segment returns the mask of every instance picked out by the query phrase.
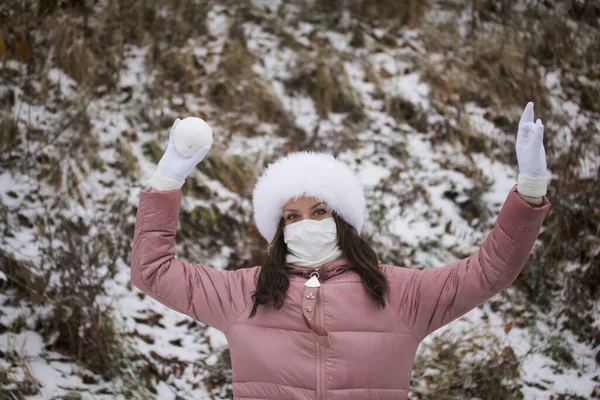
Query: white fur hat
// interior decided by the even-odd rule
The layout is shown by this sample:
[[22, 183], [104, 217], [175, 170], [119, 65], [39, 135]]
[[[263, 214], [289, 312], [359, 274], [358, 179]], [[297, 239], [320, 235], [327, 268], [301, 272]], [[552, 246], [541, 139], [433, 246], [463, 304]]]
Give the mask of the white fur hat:
[[360, 233], [364, 221], [365, 205], [365, 200], [362, 187], [353, 171], [344, 163], [334, 158], [331, 154], [310, 152], [296, 152], [281, 158], [268, 166], [263, 174], [258, 180], [253, 193], [254, 219], [260, 233], [270, 244], [274, 240], [282, 214], [282, 208], [290, 199], [300, 197], [304, 195], [314, 197], [326, 203], [335, 212]]

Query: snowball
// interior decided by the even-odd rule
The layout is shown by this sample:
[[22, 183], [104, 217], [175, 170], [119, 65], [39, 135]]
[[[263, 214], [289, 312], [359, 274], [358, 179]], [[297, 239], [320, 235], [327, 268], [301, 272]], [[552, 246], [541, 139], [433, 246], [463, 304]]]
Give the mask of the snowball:
[[212, 145], [212, 130], [203, 119], [195, 117], [189, 117], [180, 121], [175, 128], [173, 140], [177, 151], [184, 157], [191, 157], [199, 148]]

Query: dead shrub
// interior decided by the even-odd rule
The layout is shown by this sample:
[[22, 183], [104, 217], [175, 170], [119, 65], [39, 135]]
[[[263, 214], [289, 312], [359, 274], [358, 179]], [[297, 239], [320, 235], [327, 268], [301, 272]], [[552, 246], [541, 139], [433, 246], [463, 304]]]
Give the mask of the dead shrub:
[[4, 158], [8, 156], [19, 144], [21, 142], [19, 136], [19, 129], [16, 120], [9, 115], [0, 115], [0, 151], [1, 155], [0, 160], [4, 161]]
[[431, 53], [438, 53], [447, 55], [461, 47], [462, 38], [456, 28], [457, 21], [453, 20], [434, 23], [428, 23], [422, 27], [420, 31], [423, 44], [426, 50]]
[[246, 158], [236, 155], [229, 155], [211, 151], [207, 155], [202, 165], [202, 170], [210, 179], [214, 179], [222, 183], [227, 189], [244, 197], [249, 197], [253, 189], [259, 172], [250, 164]]
[[386, 100], [386, 110], [396, 121], [408, 123], [419, 132], [427, 132], [428, 129], [427, 116], [420, 106], [414, 104], [400, 96], [392, 96]]
[[[0, 270], [10, 279], [3, 285], [3, 289], [7, 291], [10, 290], [17, 294], [14, 298], [16, 303], [7, 303], [11, 305], [18, 305], [18, 299], [24, 298], [34, 303], [41, 301], [44, 288], [48, 285], [49, 276], [45, 275], [39, 275], [35, 273], [35, 266], [31, 261], [25, 260], [19, 260], [12, 255], [0, 249]], [[11, 229], [7, 227], [5, 235], [12, 235]], [[8, 221], [8, 217], [4, 220]]]
[[542, 353], [558, 363], [563, 366], [569, 368], [574, 368], [578, 366], [578, 365], [572, 353], [572, 350], [564, 346], [564, 338], [559, 335], [554, 335], [549, 337], [547, 343], [542, 350]]
[[[599, 154], [600, 147], [594, 131], [588, 127], [581, 127], [574, 132], [570, 148], [561, 150], [561, 155], [555, 159], [549, 159], [549, 170], [557, 172], [556, 182], [561, 184], [549, 184], [547, 197], [552, 201], [552, 208], [544, 223], [544, 231], [540, 236], [543, 245], [528, 258], [528, 266], [516, 281], [516, 287], [522, 290], [531, 304], [547, 312], [554, 308], [563, 318], [561, 328], [573, 331], [581, 340], [596, 346], [600, 345], [600, 330], [595, 324], [596, 318], [593, 304], [600, 299], [600, 254], [597, 250], [600, 245], [600, 176], [581, 176], [576, 167], [589, 151]], [[576, 266], [575, 268], [564, 269], [567, 265]]]
[[[0, 353], [0, 357], [3, 361], [0, 365], [0, 389], [3, 391], [0, 394], [0, 400], [4, 400], [23, 399], [29, 396], [40, 395], [42, 394], [40, 390], [42, 386], [40, 382], [33, 376], [28, 359], [31, 355], [19, 352], [9, 340], [8, 345]], [[11, 367], [5, 367], [5, 363]]]
[[293, 120], [281, 102], [279, 97], [274, 91], [271, 85], [255, 77], [244, 82], [236, 83], [226, 78], [220, 78], [211, 83], [208, 89], [208, 98], [224, 112], [235, 112], [251, 116], [255, 116], [258, 121], [283, 125], [294, 125]]
[[232, 383], [232, 379], [231, 358], [229, 348], [226, 348], [220, 353], [217, 361], [214, 365], [206, 366], [207, 371], [208, 373], [206, 377], [203, 381], [206, 387], [208, 392], [218, 396], [221, 398], [233, 398]]
[[252, 68], [253, 62], [253, 56], [247, 48], [242, 40], [230, 40], [227, 43], [223, 51], [221, 61], [218, 69], [220, 74], [224, 75], [232, 79], [239, 80], [248, 79], [254, 76], [254, 72]]
[[[21, 45], [9, 49], [20, 60], [25, 52], [32, 55], [26, 57], [36, 70], [43, 66], [50, 50], [58, 66], [76, 81], [90, 88], [104, 86], [103, 93], [115, 88], [117, 84], [127, 43], [143, 46], [149, 43], [156, 43], [163, 48], [167, 45], [180, 49], [190, 37], [206, 34], [206, 4], [191, 2], [166, 2], [163, 9], [159, 13], [154, 1], [146, 2], [132, 1], [110, 2], [99, 6], [81, 2], [56, 2], [30, 1], [27, 7], [20, 5], [8, 6], [10, 24], [0, 23], [0, 27], [6, 25], [12, 30], [17, 29], [15, 23], [23, 24], [18, 30]], [[12, 9], [21, 11], [11, 17]]]
[[105, 282], [113, 277], [116, 271], [115, 264], [118, 259], [125, 258], [129, 250], [131, 230], [125, 226], [127, 200], [117, 200], [105, 216], [101, 214], [92, 221], [71, 220], [61, 215], [54, 216], [49, 211], [45, 217], [39, 217], [35, 222], [41, 254], [41, 261], [39, 267], [28, 261], [19, 261], [4, 252], [0, 252], [0, 268], [9, 278], [6, 289], [12, 292], [17, 306], [26, 304], [36, 308], [44, 308], [49, 311], [37, 316], [36, 331], [41, 332], [48, 344], [48, 349], [69, 356], [76, 362], [109, 380], [120, 376], [130, 355], [126, 350], [111, 314], [113, 310], [103, 301], [106, 294]]
[[548, 97], [548, 92], [537, 69], [526, 67], [526, 55], [519, 49], [515, 43], [502, 40], [496, 35], [480, 36], [472, 46], [465, 46], [458, 57], [440, 62], [425, 62], [421, 78], [432, 86], [434, 95], [438, 101], [445, 103], [449, 101], [457, 105], [472, 101], [485, 108], [491, 108], [498, 112], [516, 105], [525, 105], [529, 100], [534, 100], [538, 109], [549, 109], [550, 105]]
[[234, 23], [229, 34], [230, 38], [225, 47], [217, 72], [210, 77], [207, 92], [209, 100], [225, 112], [237, 112], [248, 115], [254, 115], [259, 121], [278, 124], [293, 124], [293, 120], [285, 109], [279, 97], [274, 91], [271, 84], [263, 81], [254, 73], [252, 66], [254, 61], [253, 56], [246, 46], [241, 31]]
[[427, 0], [408, 0], [404, 1], [386, 0], [363, 0], [351, 1], [319, 0], [316, 5], [319, 11], [315, 14], [323, 18], [329, 18], [331, 23], [337, 25], [342, 17], [334, 18], [334, 17], [348, 10], [352, 16], [358, 20], [371, 24], [376, 23], [383, 23], [398, 27], [400, 26], [416, 27], [429, 7]]
[[238, 104], [239, 90], [234, 82], [223, 78], [211, 79], [207, 91], [207, 96], [210, 101], [225, 112], [228, 112], [234, 110]]
[[289, 114], [281, 102], [279, 97], [275, 92], [272, 85], [268, 84], [265, 82], [254, 80], [250, 84], [245, 92], [246, 100], [250, 100], [254, 113], [260, 121], [284, 124], [293, 124], [293, 121]]
[[113, 310], [102, 301], [106, 293], [105, 282], [113, 277], [116, 272], [116, 263], [118, 259], [125, 258], [129, 251], [131, 229], [126, 227], [125, 219], [127, 203], [125, 199], [115, 201], [106, 215], [100, 214], [87, 224], [81, 219], [74, 221], [60, 215], [47, 217], [37, 223], [42, 234], [41, 241], [42, 263], [47, 286], [41, 289], [38, 305], [49, 307], [51, 311], [39, 318], [40, 329], [52, 350], [70, 356], [77, 362], [108, 379], [119, 376], [126, 358], [124, 352], [121, 338], [111, 314]]
[[462, 143], [465, 152], [469, 155], [473, 152], [486, 154], [486, 156], [490, 157], [494, 146], [492, 139], [476, 129], [471, 122], [467, 114], [466, 116], [464, 110], [461, 110], [456, 129], [456, 135], [452, 137]]
[[526, 59], [527, 55], [521, 50], [515, 42], [504, 42], [493, 36], [476, 41], [473, 47], [473, 56], [470, 66], [478, 78], [478, 82], [486, 88], [492, 101], [492, 105], [497, 109], [512, 105], [525, 105], [530, 99], [535, 99], [536, 103], [540, 109], [550, 109], [549, 95], [538, 69], [528, 67], [526, 62], [533, 62]]
[[[220, 249], [224, 247], [229, 247], [235, 249], [241, 244], [245, 229], [245, 213], [240, 204], [233, 202], [227, 210], [218, 207], [213, 201], [205, 205], [199, 205], [190, 210], [181, 210], [179, 221], [181, 226], [177, 231], [176, 242], [181, 244], [183, 257], [190, 259], [205, 259], [214, 255], [214, 249]], [[233, 179], [228, 183], [232, 183], [239, 178], [238, 173], [245, 173], [234, 169], [223, 174], [218, 178], [226, 180]], [[203, 163], [209, 160], [205, 159]]]
[[536, 58], [545, 66], [550, 67], [567, 63], [572, 59], [576, 48], [573, 38], [573, 34], [572, 30], [558, 15], [548, 13], [543, 18], [538, 26], [537, 39], [532, 45], [532, 52], [536, 53]]
[[563, 76], [563, 86], [566, 93], [569, 98], [584, 109], [596, 113], [600, 113], [600, 83], [593, 80], [586, 79], [582, 79], [581, 75], [577, 73], [564, 71]]
[[151, 140], [146, 142], [142, 144], [142, 149], [144, 156], [152, 161], [153, 163], [158, 164], [164, 153], [165, 149], [155, 141]]
[[[523, 399], [519, 382], [521, 365], [512, 348], [502, 344], [502, 340], [482, 327], [475, 327], [458, 333], [454, 330], [446, 330], [434, 338], [426, 350], [429, 355], [419, 352], [415, 360], [411, 390], [416, 399], [470, 399], [474, 398], [491, 399]], [[418, 384], [424, 382], [423, 386]]]
[[379, 86], [381, 82], [382, 78], [375, 68], [372, 63], [365, 60], [361, 63], [363, 69], [365, 73], [365, 82], [371, 83], [375, 86], [378, 91], [381, 90]]
[[[204, 66], [198, 58], [193, 52], [193, 49], [186, 48], [182, 49], [174, 47], [161, 48], [157, 42], [152, 48], [149, 58], [156, 69], [158, 77], [156, 85], [151, 90], [159, 97], [170, 97], [178, 93], [197, 93], [201, 90], [206, 74]], [[182, 110], [185, 110], [185, 104], [182, 104]]]
[[117, 139], [117, 148], [118, 158], [115, 163], [110, 165], [121, 172], [122, 176], [136, 178], [140, 170], [139, 162], [136, 155], [132, 152], [131, 148], [125, 140]]
[[321, 118], [327, 118], [330, 113], [348, 113], [354, 116], [353, 121], [360, 121], [365, 117], [362, 104], [358, 94], [353, 88], [345, 71], [342, 63], [334, 63], [330, 57], [322, 53], [316, 63], [307, 62], [300, 65], [292, 78], [285, 82], [287, 90], [292, 94], [296, 92], [307, 93], [313, 100], [318, 113]]
[[77, 24], [77, 20], [63, 14], [64, 15], [50, 17], [46, 22], [50, 32], [54, 46], [56, 61], [57, 65], [76, 81], [83, 84], [89, 84], [93, 82], [93, 65], [95, 57], [92, 53], [87, 39]]

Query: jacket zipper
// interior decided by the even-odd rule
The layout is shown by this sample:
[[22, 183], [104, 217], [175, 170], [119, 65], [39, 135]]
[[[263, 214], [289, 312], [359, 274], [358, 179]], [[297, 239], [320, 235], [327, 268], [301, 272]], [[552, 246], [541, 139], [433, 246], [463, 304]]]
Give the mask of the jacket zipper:
[[[326, 400], [325, 375], [325, 348], [321, 344], [317, 343], [317, 400]], [[317, 309], [318, 313], [317, 318], [317, 323], [324, 327], [324, 307], [323, 296], [324, 282], [320, 282], [319, 295], [317, 299]], [[318, 267], [314, 269], [318, 272]]]
[[[321, 361], [322, 378], [321, 383], [322, 381], [321, 389], [322, 387], [322, 400], [326, 400], [326, 379], [325, 381], [326, 376], [325, 361], [325, 356], [326, 348], [320, 345], [321, 349], [321, 357], [322, 363]], [[324, 305], [323, 290], [324, 288], [322, 284], [321, 289], [321, 305], [320, 317], [321, 321], [320, 325], [324, 327]]]
[[317, 372], [317, 388], [316, 399], [319, 400], [323, 400], [321, 394], [322, 379], [321, 376], [321, 355], [320, 355], [323, 350], [321, 345], [317, 342], [315, 340], [315, 344], [317, 348]]

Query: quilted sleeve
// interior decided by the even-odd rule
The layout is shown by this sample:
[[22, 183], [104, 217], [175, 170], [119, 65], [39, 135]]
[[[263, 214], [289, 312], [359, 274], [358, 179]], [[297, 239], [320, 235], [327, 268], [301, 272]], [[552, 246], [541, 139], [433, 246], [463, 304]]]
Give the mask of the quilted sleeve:
[[192, 263], [175, 257], [175, 238], [182, 198], [182, 190], [153, 191], [148, 187], [141, 190], [139, 205], [137, 210], [131, 260], [131, 281], [138, 288], [166, 306], [225, 332], [251, 304], [251, 295], [255, 287], [255, 281], [260, 267], [232, 271], [218, 270], [199, 264]]
[[404, 322], [419, 341], [437, 329], [458, 318], [500, 292], [514, 282], [520, 273], [532, 249], [551, 204], [545, 195], [541, 205], [533, 205], [525, 201], [518, 193], [515, 184], [509, 193], [491, 230], [478, 250], [469, 257], [454, 261], [441, 267], [418, 270], [382, 264], [390, 280], [390, 302]]

